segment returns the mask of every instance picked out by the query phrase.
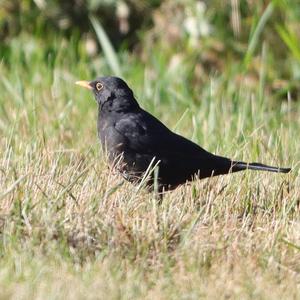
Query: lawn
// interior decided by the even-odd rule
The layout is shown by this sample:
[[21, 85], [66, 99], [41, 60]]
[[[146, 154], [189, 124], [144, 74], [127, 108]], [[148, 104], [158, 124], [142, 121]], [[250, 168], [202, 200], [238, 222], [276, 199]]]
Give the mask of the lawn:
[[[273, 48], [259, 41], [262, 45], [258, 63], [250, 54], [225, 71], [211, 74], [203, 81], [194, 80], [193, 61], [162, 49], [160, 44], [152, 46], [145, 59], [123, 48], [110, 56], [102, 36], [97, 36], [104, 51], [94, 56], [89, 56], [83, 43], [58, 35], [47, 38], [37, 37], [24, 33], [10, 41], [9, 46], [2, 48], [0, 69], [0, 299], [229, 299], [300, 299], [300, 226], [299, 211], [300, 189], [299, 164], [300, 100], [287, 90], [280, 95], [268, 86], [268, 72], [273, 65]], [[155, 194], [127, 182], [108, 166], [105, 154], [101, 151], [96, 132], [97, 107], [92, 95], [74, 84], [76, 80], [89, 80], [101, 75], [111, 75], [120, 73], [132, 88], [141, 106], [159, 118], [172, 129], [199, 144], [209, 151], [239, 160], [253, 161], [293, 168], [291, 174], [280, 174], [250, 171], [198, 181], [184, 185], [166, 194], [160, 204]], [[250, 61], [257, 67], [257, 79], [253, 81], [246, 66]], [[286, 50], [287, 56], [292, 57], [292, 53]]]

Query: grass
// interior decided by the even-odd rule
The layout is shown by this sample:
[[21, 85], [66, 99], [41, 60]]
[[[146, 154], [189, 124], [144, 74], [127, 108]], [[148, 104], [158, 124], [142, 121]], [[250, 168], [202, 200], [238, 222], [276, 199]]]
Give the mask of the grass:
[[[111, 299], [194, 299], [205, 298], [268, 299], [299, 298], [300, 267], [299, 172], [299, 101], [277, 102], [264, 88], [264, 69], [254, 93], [243, 81], [238, 86], [234, 79], [238, 74], [237, 70], [211, 76], [210, 80], [200, 87], [190, 81], [190, 62], [170, 68], [168, 58], [154, 47], [146, 65], [125, 51], [118, 54], [123, 75], [132, 87], [141, 105], [164, 121], [167, 125], [211, 151], [237, 159], [293, 167], [293, 172], [287, 175], [252, 172], [241, 173], [191, 183], [166, 194], [161, 205], [156, 202], [155, 195], [128, 183], [107, 166], [105, 155], [101, 152], [96, 135], [96, 105], [90, 94], [74, 85], [76, 80], [110, 74], [108, 62], [101, 55], [91, 60], [86, 54], [82, 44], [57, 38], [49, 43], [25, 36], [13, 40], [0, 65], [0, 263], [0, 299], [92, 299], [96, 298]], [[267, 68], [268, 47], [264, 47], [263, 68]]]

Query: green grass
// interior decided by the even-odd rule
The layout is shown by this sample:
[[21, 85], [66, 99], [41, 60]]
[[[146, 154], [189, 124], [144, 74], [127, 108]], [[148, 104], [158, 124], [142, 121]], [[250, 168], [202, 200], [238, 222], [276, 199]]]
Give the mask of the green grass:
[[192, 62], [184, 62], [173, 69], [169, 67], [170, 57], [154, 46], [146, 64], [127, 52], [119, 52], [118, 57], [124, 78], [128, 81], [141, 105], [178, 132], [202, 145], [208, 150], [237, 159], [293, 167], [293, 172], [287, 175], [253, 172], [242, 173], [194, 182], [166, 194], [161, 205], [156, 202], [155, 195], [128, 183], [107, 166], [105, 155], [100, 149], [96, 133], [96, 104], [91, 94], [73, 85], [76, 80], [111, 74], [109, 63], [100, 55], [92, 59], [88, 57], [82, 44], [57, 38], [48, 43], [26, 36], [13, 40], [2, 59], [0, 69], [0, 299], [102, 299], [194, 299], [205, 298], [268, 299], [299, 298], [300, 263], [299, 206], [300, 193], [299, 164], [300, 101], [277, 101], [264, 87], [264, 74], [270, 49], [264, 48], [261, 76], [254, 89], [250, 89], [243, 80], [237, 85], [238, 68], [233, 67], [223, 74], [212, 75], [201, 87], [191, 80]]

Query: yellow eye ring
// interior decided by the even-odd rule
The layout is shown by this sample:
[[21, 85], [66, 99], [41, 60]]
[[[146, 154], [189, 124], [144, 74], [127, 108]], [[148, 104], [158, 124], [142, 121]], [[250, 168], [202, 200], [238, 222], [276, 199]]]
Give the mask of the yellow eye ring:
[[103, 87], [103, 86], [99, 81], [96, 85], [97, 92], [98, 91], [100, 91]]

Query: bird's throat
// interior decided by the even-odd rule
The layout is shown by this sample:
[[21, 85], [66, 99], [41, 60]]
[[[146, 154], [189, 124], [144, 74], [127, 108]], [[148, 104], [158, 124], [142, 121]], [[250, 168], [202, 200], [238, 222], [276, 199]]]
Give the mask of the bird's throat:
[[101, 104], [99, 104], [99, 110], [101, 110], [101, 113], [105, 114], [112, 113], [122, 113], [133, 112], [139, 108], [137, 101], [133, 98], [128, 101], [128, 99], [124, 98], [120, 98], [116, 97], [116, 98], [108, 100]]

